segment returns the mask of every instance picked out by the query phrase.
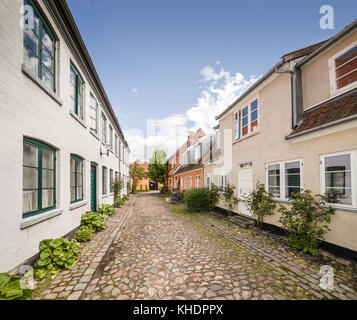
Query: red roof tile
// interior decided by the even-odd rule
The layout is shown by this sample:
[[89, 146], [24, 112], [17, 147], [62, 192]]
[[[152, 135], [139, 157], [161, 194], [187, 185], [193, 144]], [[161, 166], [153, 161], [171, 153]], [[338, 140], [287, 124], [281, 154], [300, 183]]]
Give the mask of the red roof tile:
[[332, 102], [328, 102], [310, 111], [308, 111], [304, 114], [301, 125], [296, 129], [292, 131], [290, 135], [301, 133], [308, 130], [319, 127], [319, 126], [331, 123], [335, 121], [343, 119], [357, 114], [357, 91], [355, 91], [346, 96], [345, 96], [338, 100]]

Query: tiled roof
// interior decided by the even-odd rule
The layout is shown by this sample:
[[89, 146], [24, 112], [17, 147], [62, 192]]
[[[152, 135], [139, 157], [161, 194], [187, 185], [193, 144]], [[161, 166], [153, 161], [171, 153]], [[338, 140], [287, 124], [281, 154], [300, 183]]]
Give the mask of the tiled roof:
[[337, 100], [320, 105], [320, 106], [309, 111], [304, 114], [301, 125], [296, 129], [291, 132], [290, 136], [331, 123], [357, 114], [357, 89], [355, 91]]
[[181, 167], [173, 176], [175, 176], [191, 171], [198, 169], [202, 168], [201, 167], [201, 163], [197, 163], [199, 164], [192, 164], [185, 166]]

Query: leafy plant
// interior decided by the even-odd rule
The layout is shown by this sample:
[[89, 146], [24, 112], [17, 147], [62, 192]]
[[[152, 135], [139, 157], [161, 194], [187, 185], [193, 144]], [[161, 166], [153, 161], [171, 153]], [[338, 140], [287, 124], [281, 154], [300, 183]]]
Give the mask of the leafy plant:
[[265, 216], [269, 216], [273, 215], [276, 208], [276, 203], [274, 202], [272, 193], [266, 191], [265, 185], [258, 182], [256, 185], [256, 189], [252, 191], [249, 195], [244, 197], [242, 201], [252, 213], [257, 222], [259, 228], [262, 228]]
[[17, 276], [14, 276], [7, 273], [1, 273], [0, 276], [0, 300], [30, 300], [32, 297], [32, 293], [29, 289], [24, 287], [21, 282], [21, 277]]
[[120, 199], [121, 191], [124, 187], [124, 183], [123, 179], [117, 178], [116, 178], [113, 183], [114, 195], [114, 205], [117, 205]]
[[87, 227], [83, 226], [76, 232], [75, 239], [79, 242], [86, 242], [90, 241], [93, 237], [93, 234], [91, 229]]
[[122, 200], [127, 201], [129, 200], [129, 198], [125, 193], [122, 198]]
[[238, 203], [240, 201], [234, 195], [235, 186], [228, 185], [221, 189], [222, 191], [221, 197], [220, 197], [224, 203], [225, 206], [228, 212], [228, 216], [231, 216], [234, 208]]
[[168, 169], [166, 163], [166, 154], [164, 150], [156, 150], [152, 155], [152, 156], [149, 161], [149, 170], [147, 173], [147, 177], [152, 181], [159, 184], [163, 184], [163, 192], [161, 193], [165, 194], [168, 190], [166, 177], [168, 173]]
[[40, 254], [40, 258], [35, 262], [34, 267], [34, 274], [36, 278], [42, 279], [48, 274], [57, 275], [63, 268], [67, 269], [71, 269], [75, 266], [80, 250], [76, 241], [76, 240], [69, 241], [63, 238], [59, 238], [57, 239], [53, 239], [45, 240], [41, 241], [39, 246]]
[[184, 192], [184, 200], [186, 205], [187, 211], [192, 212], [209, 211], [213, 210], [216, 205], [218, 201], [218, 189], [211, 190], [206, 188], [200, 188], [196, 189], [188, 190]]
[[82, 226], [87, 226], [92, 232], [96, 232], [102, 230], [106, 228], [105, 217], [105, 215], [92, 212], [87, 212], [82, 216], [81, 223]]
[[288, 244], [295, 249], [310, 253], [312, 255], [317, 255], [319, 245], [325, 234], [330, 230], [328, 226], [331, 220], [331, 215], [335, 214], [335, 209], [330, 206], [326, 208], [325, 206], [328, 201], [328, 196], [324, 195], [318, 195], [314, 197], [311, 195], [311, 191], [307, 190], [300, 193], [294, 193], [291, 197], [291, 210], [280, 204], [279, 212], [281, 212], [280, 222], [286, 231], [288, 236]]
[[[114, 216], [115, 214], [114, 206], [105, 204], [103, 204], [101, 209], [100, 207], [98, 210], [98, 213], [103, 215], [106, 216]], [[120, 198], [119, 199], [120, 201]]]
[[120, 207], [125, 205], [125, 200], [123, 199], [119, 199], [118, 202], [118, 206]]

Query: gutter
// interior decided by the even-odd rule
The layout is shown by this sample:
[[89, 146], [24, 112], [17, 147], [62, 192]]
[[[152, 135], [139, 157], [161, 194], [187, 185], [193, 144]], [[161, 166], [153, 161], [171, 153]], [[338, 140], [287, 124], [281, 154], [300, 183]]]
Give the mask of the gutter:
[[299, 137], [306, 134], [317, 131], [325, 129], [335, 125], [344, 123], [349, 121], [356, 120], [357, 120], [357, 114], [354, 115], [325, 124], [321, 125], [317, 127], [306, 130], [305, 131], [290, 135], [285, 137], [286, 140], [290, 140], [294, 138]]

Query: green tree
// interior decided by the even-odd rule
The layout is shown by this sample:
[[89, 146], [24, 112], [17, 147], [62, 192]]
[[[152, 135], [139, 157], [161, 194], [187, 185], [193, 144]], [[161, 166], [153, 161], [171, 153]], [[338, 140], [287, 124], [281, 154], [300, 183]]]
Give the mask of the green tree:
[[148, 170], [147, 176], [154, 182], [159, 184], [163, 184], [165, 192], [167, 191], [166, 176], [168, 173], [168, 169], [166, 165], [166, 153], [162, 150], [158, 150], [153, 153], [153, 154], [149, 161], [149, 172]]
[[140, 164], [139, 160], [138, 160], [131, 164], [130, 163], [129, 172], [130, 177], [133, 181], [132, 186], [132, 192], [134, 192], [136, 191], [136, 187], [139, 181], [146, 177], [145, 170]]

